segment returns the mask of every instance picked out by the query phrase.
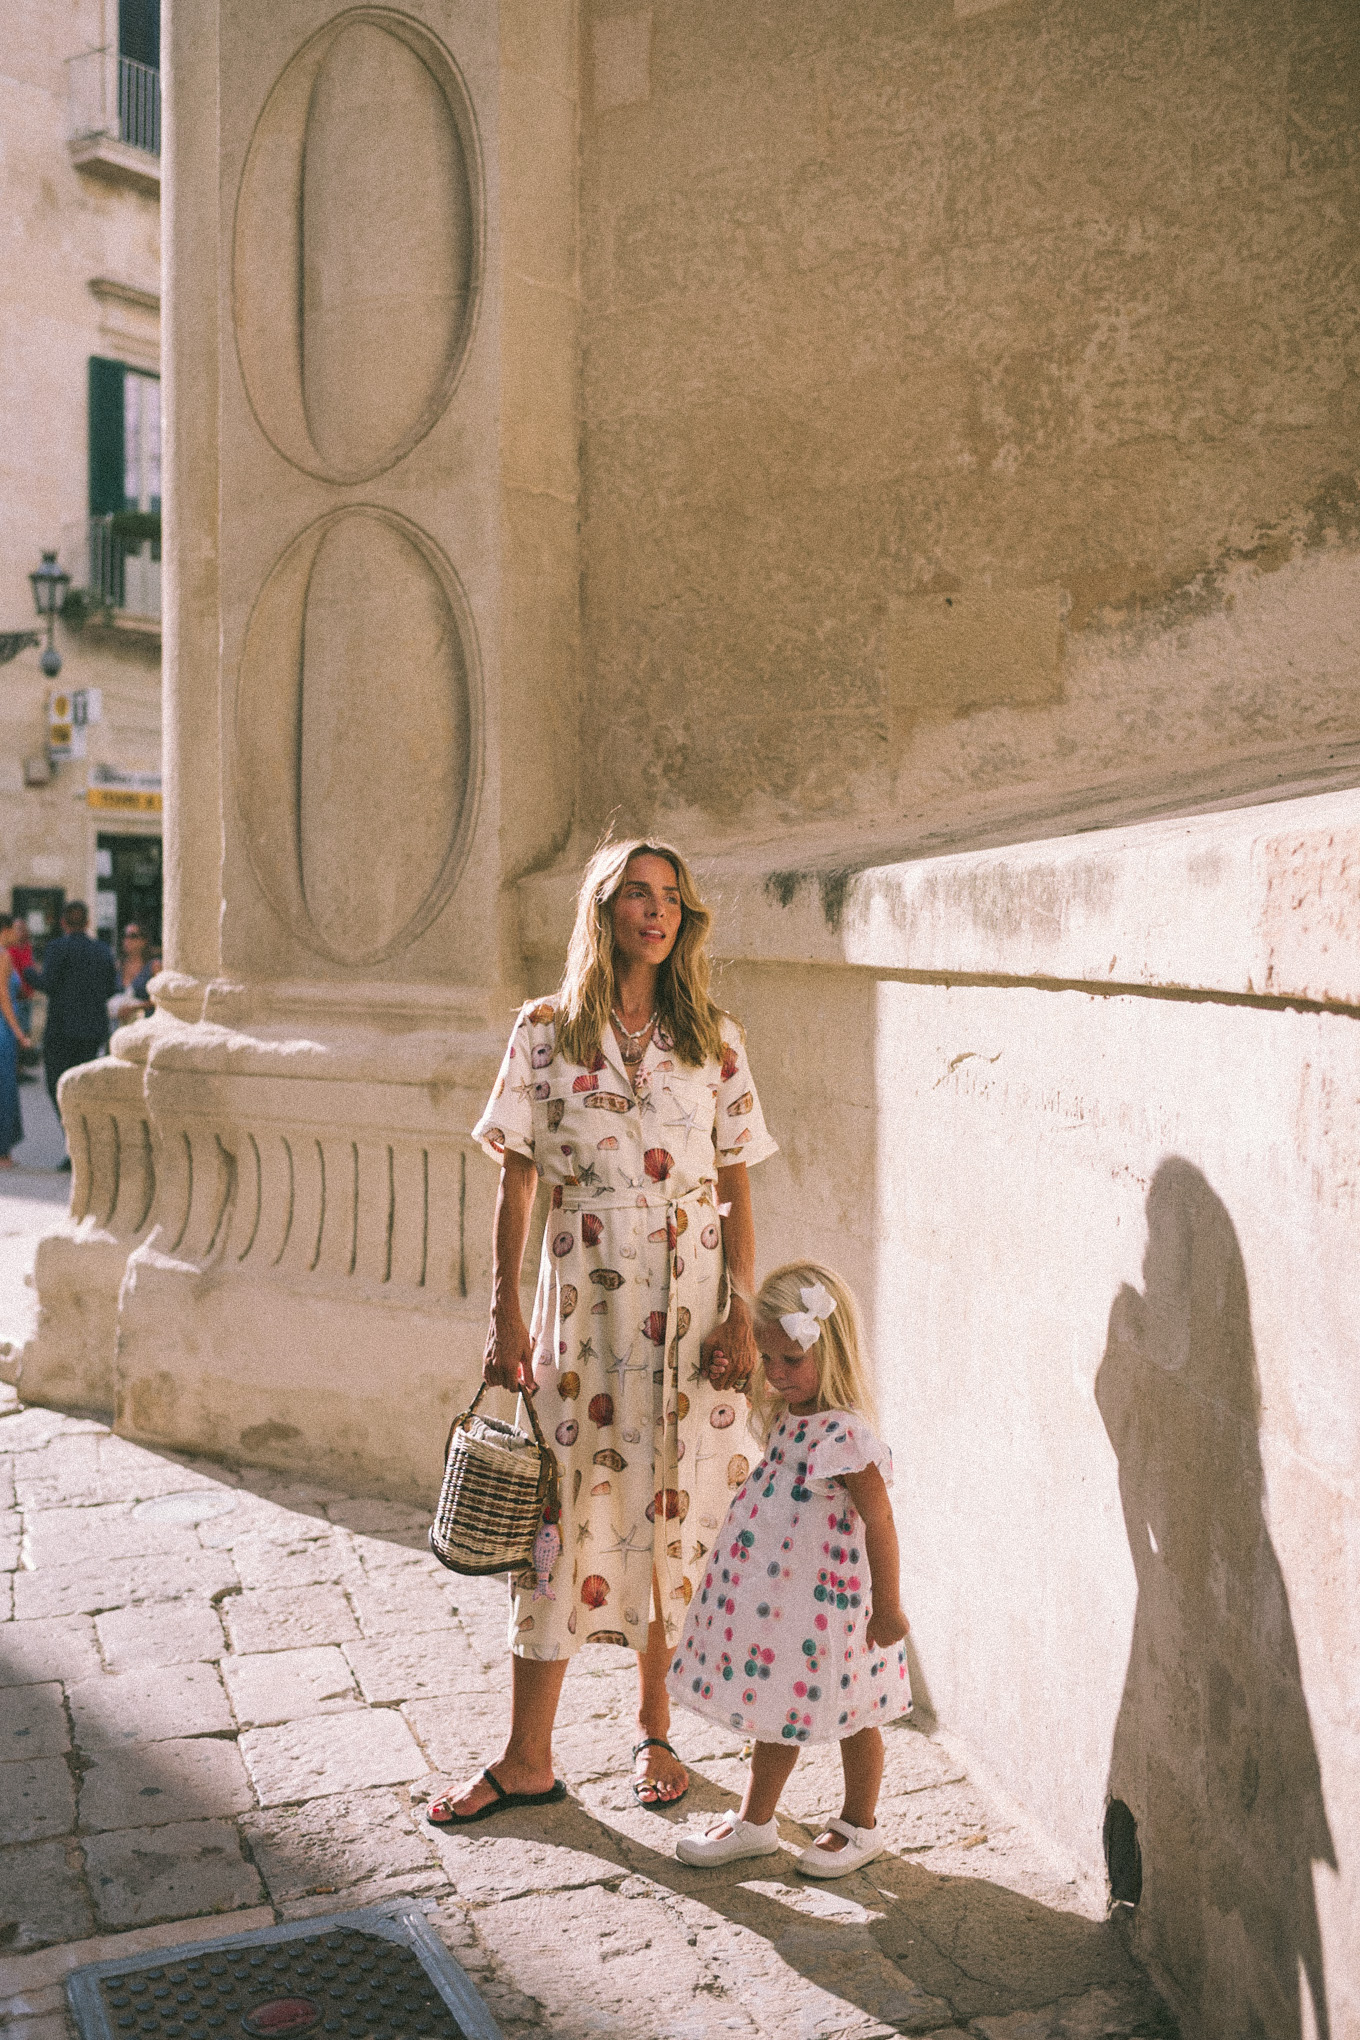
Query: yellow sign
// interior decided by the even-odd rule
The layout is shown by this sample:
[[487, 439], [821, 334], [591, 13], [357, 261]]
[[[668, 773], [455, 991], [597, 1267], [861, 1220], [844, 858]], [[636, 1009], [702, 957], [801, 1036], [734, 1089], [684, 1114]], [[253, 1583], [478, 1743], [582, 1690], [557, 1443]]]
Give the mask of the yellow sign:
[[87, 791], [87, 804], [92, 810], [161, 814], [163, 805], [162, 793], [93, 785]]

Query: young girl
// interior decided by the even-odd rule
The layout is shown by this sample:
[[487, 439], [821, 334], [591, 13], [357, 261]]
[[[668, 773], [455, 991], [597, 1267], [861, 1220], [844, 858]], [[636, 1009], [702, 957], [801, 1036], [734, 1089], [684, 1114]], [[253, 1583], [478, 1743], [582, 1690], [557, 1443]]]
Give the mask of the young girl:
[[714, 1864], [778, 1851], [775, 1809], [803, 1742], [839, 1741], [844, 1775], [843, 1811], [797, 1860], [809, 1876], [839, 1877], [866, 1864], [883, 1850], [874, 1814], [884, 1761], [879, 1725], [911, 1711], [904, 1639], [909, 1627], [900, 1605], [898, 1544], [888, 1494], [892, 1456], [871, 1429], [872, 1400], [861, 1359], [856, 1308], [850, 1292], [832, 1271], [809, 1262], [788, 1264], [767, 1277], [753, 1310], [761, 1370], [752, 1385], [753, 1420], [765, 1454], [737, 1492], [712, 1551], [666, 1683], [675, 1700], [756, 1740], [740, 1817], [720, 1816], [702, 1833], [681, 1836], [676, 1853], [687, 1864]]

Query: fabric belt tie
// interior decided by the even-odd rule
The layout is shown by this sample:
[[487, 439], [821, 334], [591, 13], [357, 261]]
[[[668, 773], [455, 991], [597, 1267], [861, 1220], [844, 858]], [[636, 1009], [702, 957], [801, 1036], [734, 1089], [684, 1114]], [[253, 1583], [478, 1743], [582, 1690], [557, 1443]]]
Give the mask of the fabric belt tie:
[[[661, 1452], [654, 1459], [654, 1477], [661, 1497], [653, 1522], [653, 1567], [662, 1588], [661, 1614], [669, 1643], [674, 1644], [684, 1615], [683, 1605], [676, 1614], [676, 1597], [683, 1575], [683, 1561], [669, 1554], [668, 1520], [680, 1521], [666, 1517], [666, 1495], [680, 1490], [678, 1445], [679, 1347], [679, 1320], [681, 1279], [675, 1275], [676, 1246], [668, 1235], [676, 1232], [674, 1213], [709, 1208], [718, 1216], [717, 1181], [705, 1178], [691, 1191], [669, 1198], [662, 1189], [591, 1196], [588, 1191], [564, 1185], [561, 1210], [573, 1212], [634, 1209], [667, 1213], [667, 1296], [660, 1403], [658, 1410], [654, 1383], [653, 1424], [661, 1423]], [[677, 1415], [674, 1427], [664, 1421], [668, 1373]]]

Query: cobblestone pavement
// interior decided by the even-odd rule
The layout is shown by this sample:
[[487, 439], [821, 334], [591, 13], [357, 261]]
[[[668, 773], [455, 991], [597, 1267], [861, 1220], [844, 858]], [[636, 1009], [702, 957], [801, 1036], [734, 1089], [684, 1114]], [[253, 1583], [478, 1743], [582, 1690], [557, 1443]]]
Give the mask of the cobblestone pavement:
[[[673, 1859], [673, 1827], [736, 1802], [744, 1769], [734, 1738], [680, 1715], [674, 1740], [694, 1771], [687, 1802], [667, 1815], [636, 1808], [627, 1787], [636, 1677], [626, 1652], [583, 1651], [566, 1679], [556, 1757], [572, 1794], [562, 1806], [500, 1817], [457, 1837], [435, 1836], [419, 1816], [434, 1781], [463, 1774], [497, 1751], [506, 1678], [502, 1587], [443, 1574], [424, 1550], [425, 1521], [409, 1509], [139, 1449], [91, 1421], [0, 1403], [0, 1786], [0, 2028], [8, 2040], [68, 2040], [61, 1979], [82, 1962], [407, 1895], [417, 1897], [483, 1992], [506, 2035], [678, 2040], [730, 2034], [812, 2040], [927, 2032], [948, 2040], [1105, 2040], [1175, 2032], [1111, 1926], [1088, 1916], [1020, 1833], [997, 1818], [937, 1741], [909, 1725], [890, 1729], [882, 1807], [891, 1854], [830, 1887], [804, 1884], [787, 1853], [717, 1871], [687, 1870]], [[812, 1751], [795, 1772], [780, 1830], [792, 1850], [838, 1805], [835, 1751]]]

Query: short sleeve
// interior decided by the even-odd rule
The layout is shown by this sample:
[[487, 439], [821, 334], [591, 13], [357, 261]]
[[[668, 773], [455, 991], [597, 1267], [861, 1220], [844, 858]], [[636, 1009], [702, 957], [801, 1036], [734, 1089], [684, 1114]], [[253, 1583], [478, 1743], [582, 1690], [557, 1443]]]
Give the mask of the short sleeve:
[[716, 1104], [714, 1136], [716, 1163], [719, 1168], [743, 1162], [752, 1166], [779, 1151], [768, 1131], [750, 1070], [746, 1047], [738, 1029], [729, 1022], [724, 1027], [724, 1048]]
[[867, 1423], [856, 1412], [838, 1412], [830, 1413], [824, 1420], [821, 1435], [808, 1444], [806, 1482], [815, 1492], [830, 1493], [834, 1482], [845, 1475], [862, 1471], [872, 1464], [878, 1466], [886, 1486], [893, 1486], [892, 1452], [872, 1431]]
[[532, 1049], [530, 1009], [527, 1005], [519, 1014], [487, 1105], [472, 1131], [473, 1137], [492, 1159], [500, 1163], [507, 1148], [533, 1161], [535, 1155], [532, 1100]]

